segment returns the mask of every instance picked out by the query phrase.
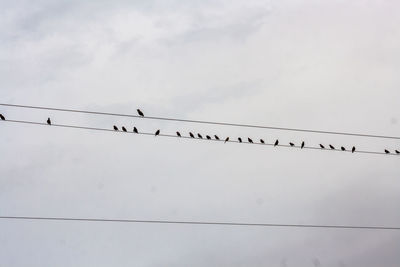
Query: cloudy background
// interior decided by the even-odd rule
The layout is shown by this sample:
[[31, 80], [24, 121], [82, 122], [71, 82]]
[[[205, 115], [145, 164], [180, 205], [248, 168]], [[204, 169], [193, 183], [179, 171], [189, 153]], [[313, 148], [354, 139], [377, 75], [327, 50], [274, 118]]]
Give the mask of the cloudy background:
[[[0, 7], [0, 102], [130, 113], [140, 107], [148, 115], [303, 128], [382, 134], [400, 136], [400, 15], [400, 3], [396, 1], [172, 1], [2, 1]], [[103, 218], [224, 221], [264, 223], [289, 223], [400, 226], [400, 157], [343, 153], [193, 141], [5, 123], [0, 123], [0, 216], [99, 217]], [[277, 228], [177, 225], [28, 221], [0, 220], [0, 266], [306, 266], [400, 266], [400, 232], [394, 231]], [[282, 143], [306, 141], [310, 145], [324, 143], [377, 151], [399, 148], [399, 142], [384, 140], [163, 122], [112, 117], [81, 115], [0, 107], [0, 112], [10, 119], [44, 122], [50, 115], [55, 123], [84, 125], [108, 128], [115, 124], [150, 132], [160, 128], [166, 133], [195, 131], [223, 136], [263, 138], [270, 143], [278, 137]]]

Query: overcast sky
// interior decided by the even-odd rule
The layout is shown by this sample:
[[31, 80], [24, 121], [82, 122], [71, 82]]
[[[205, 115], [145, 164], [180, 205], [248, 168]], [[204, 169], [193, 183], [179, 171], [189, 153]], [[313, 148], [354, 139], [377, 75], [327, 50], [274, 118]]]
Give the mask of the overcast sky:
[[[0, 102], [7, 103], [85, 109], [134, 114], [139, 107], [148, 115], [339, 131], [358, 132], [400, 136], [400, 3], [396, 1], [301, 1], [297, 0], [263, 1], [193, 1], [99, 1], [0, 0]], [[0, 216], [92, 217], [97, 218], [223, 221], [262, 223], [400, 226], [400, 157], [280, 148], [143, 136], [8, 123], [0, 123]], [[392, 267], [400, 265], [400, 233], [396, 231], [209, 226], [0, 220], [0, 266], [257, 266], [300, 267], [305, 266]], [[175, 123], [0, 107], [0, 112], [9, 119], [45, 122], [48, 116], [56, 123], [111, 128], [113, 124], [146, 131], [161, 129], [163, 133], [174, 133], [177, 129], [186, 135], [190, 131], [223, 136], [262, 138], [271, 144], [277, 137], [282, 143], [306, 141], [310, 146], [322, 143], [378, 151], [400, 149], [400, 143], [386, 140]]]

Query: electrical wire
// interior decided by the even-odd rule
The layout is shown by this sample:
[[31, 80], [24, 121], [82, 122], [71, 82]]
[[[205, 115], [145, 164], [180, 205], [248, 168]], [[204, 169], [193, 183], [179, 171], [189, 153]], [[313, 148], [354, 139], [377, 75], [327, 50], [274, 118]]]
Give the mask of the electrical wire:
[[106, 112], [84, 110], [56, 108], [39, 106], [23, 105], [12, 104], [4, 103], [0, 103], [1, 106], [5, 106], [19, 108], [25, 108], [34, 109], [55, 111], [68, 112], [88, 114], [103, 115], [111, 116], [126, 117], [136, 118], [157, 120], [172, 121], [189, 123], [193, 123], [215, 125], [239, 127], [253, 128], [274, 130], [287, 131], [304, 132], [322, 134], [341, 135], [350, 136], [365, 137], [374, 138], [391, 139], [400, 140], [400, 136], [393, 136], [381, 135], [358, 133], [344, 132], [334, 131], [330, 131], [307, 129], [295, 128], [281, 127], [267, 126], [247, 124], [231, 123], [225, 122], [220, 122], [200, 120], [196, 120], [173, 118], [165, 117], [145, 116], [143, 117], [138, 115]]

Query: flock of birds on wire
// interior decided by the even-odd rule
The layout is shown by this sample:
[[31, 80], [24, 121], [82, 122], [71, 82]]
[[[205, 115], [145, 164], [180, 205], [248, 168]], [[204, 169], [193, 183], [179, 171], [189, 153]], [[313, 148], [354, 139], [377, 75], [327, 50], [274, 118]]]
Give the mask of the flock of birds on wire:
[[[139, 116], [144, 117], [144, 113], [139, 109], [137, 109], [137, 114], [138, 112]], [[305, 145], [306, 144], [303, 140], [299, 148], [303, 149]], [[134, 126], [133, 131], [133, 132], [138, 134], [139, 133], [138, 129]], [[192, 138], [196, 138], [196, 136], [191, 132], [189, 132], [189, 136]], [[160, 129], [158, 129], [155, 133], [154, 135], [156, 136], [160, 135]], [[336, 150], [336, 149], [333, 145], [329, 144], [329, 148], [332, 150]], [[46, 121], [48, 125], [51, 125], [51, 120], [49, 117]], [[199, 133], [196, 134], [199, 139], [203, 139], [203, 136]], [[224, 144], [230, 140], [230, 137], [226, 137], [224, 140]], [[247, 139], [248, 143], [254, 143], [252, 139], [248, 137]], [[115, 125], [114, 124], [113, 128], [115, 131], [119, 131], [119, 128]], [[206, 135], [205, 138], [209, 140], [213, 139], [210, 135]], [[0, 114], [0, 119], [2, 120], [6, 120], [4, 116], [5, 115]], [[177, 130], [176, 134], [178, 137], [182, 137], [181, 133]], [[241, 137], [238, 137], [237, 139], [239, 143], [242, 143], [243, 141]], [[279, 144], [279, 140], [277, 139], [274, 144], [274, 146], [278, 146]], [[320, 149], [324, 149], [326, 148], [323, 144], [319, 144]], [[352, 154], [353, 153], [357, 150], [356, 149], [354, 145], [351, 150]], [[123, 125], [121, 128], [123, 132], [127, 132], [127, 130]], [[261, 139], [259, 140], [260, 144], [265, 144], [265, 140]], [[388, 151], [390, 150], [384, 149], [385, 154], [389, 154], [392, 152]], [[343, 145], [339, 148], [343, 151], [346, 151], [346, 149]], [[214, 135], [214, 139], [217, 140], [222, 140], [216, 135]], [[290, 146], [294, 148], [295, 144], [291, 142], [289, 142]], [[400, 154], [400, 150], [395, 150], [395, 154]]]

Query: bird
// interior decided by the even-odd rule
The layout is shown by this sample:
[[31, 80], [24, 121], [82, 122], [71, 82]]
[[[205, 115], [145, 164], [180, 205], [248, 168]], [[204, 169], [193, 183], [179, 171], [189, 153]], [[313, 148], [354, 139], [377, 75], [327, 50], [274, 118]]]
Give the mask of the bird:
[[181, 135], [179, 131], [176, 132], [176, 133], [178, 137], [181, 137]]
[[122, 129], [125, 133], [127, 131], [125, 127], [123, 126], [122, 125]]
[[160, 134], [160, 130], [159, 129], [155, 132], [155, 136], [159, 135]]
[[214, 135], [214, 136], [216, 140], [220, 140], [220, 138], [216, 135]]
[[240, 137], [239, 138], [238, 136], [238, 140], [241, 144], [242, 140]]
[[293, 147], [294, 145], [294, 143], [290, 142], [289, 145]]
[[229, 141], [229, 137], [226, 137], [225, 141], [223, 142], [225, 143]]
[[137, 109], [137, 113], [142, 117], [144, 117], [144, 116], [143, 112], [139, 109]]
[[248, 142], [251, 143], [253, 143], [253, 140], [250, 138], [248, 138]]
[[301, 149], [303, 149], [305, 144], [304, 140], [301, 145]]
[[51, 121], [49, 117], [47, 120], [47, 124], [50, 125], [51, 125]]
[[329, 146], [333, 151], [335, 148], [333, 145], [329, 144]]
[[341, 150], [343, 151], [346, 151], [345, 147], [341, 146]]
[[118, 127], [114, 125], [113, 128], [115, 131], [118, 131]]
[[400, 151], [399, 150], [395, 150], [396, 154], [400, 154]]
[[352, 153], [354, 153], [356, 149], [354, 145], [352, 148]]
[[138, 133], [138, 131], [136, 127], [134, 127], [133, 130], [134, 133]]
[[325, 147], [321, 144], [319, 144], [319, 145], [321, 149], [325, 149]]
[[209, 140], [212, 138], [208, 135], [206, 135], [206, 138]]
[[265, 141], [262, 139], [260, 139], [260, 142], [263, 144], [265, 144]]
[[390, 153], [391, 152], [386, 149], [383, 151], [387, 154], [388, 154]]
[[274, 144], [274, 146], [277, 146], [279, 144], [279, 140], [277, 139]]
[[194, 134], [191, 132], [189, 132], [189, 134], [191, 138], [195, 138]]
[[4, 121], [5, 119], [5, 118], [1, 113], [0, 115], [0, 119]]
[[203, 138], [201, 134], [199, 133], [197, 134], [200, 139], [202, 139]]

